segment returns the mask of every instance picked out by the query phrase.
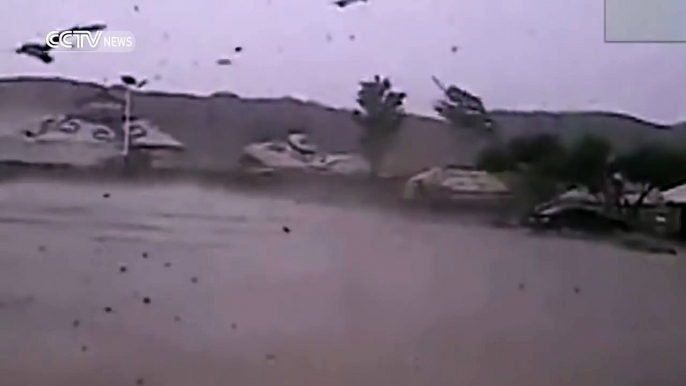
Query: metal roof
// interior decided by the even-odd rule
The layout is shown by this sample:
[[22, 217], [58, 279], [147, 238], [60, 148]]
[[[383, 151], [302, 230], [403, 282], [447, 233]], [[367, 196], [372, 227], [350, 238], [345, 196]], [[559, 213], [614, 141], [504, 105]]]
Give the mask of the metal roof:
[[686, 204], [686, 184], [683, 184], [670, 189], [663, 192], [663, 196], [667, 203], [678, 204]]

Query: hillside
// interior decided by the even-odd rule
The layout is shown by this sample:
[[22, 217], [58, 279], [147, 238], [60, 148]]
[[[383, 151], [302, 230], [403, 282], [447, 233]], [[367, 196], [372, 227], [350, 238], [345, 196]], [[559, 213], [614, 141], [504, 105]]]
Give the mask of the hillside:
[[501, 125], [506, 136], [518, 135], [528, 133], [539, 133], [544, 132], [555, 133], [566, 139], [572, 139], [586, 133], [594, 133], [608, 137], [617, 147], [629, 147], [639, 142], [650, 141], [668, 141], [678, 138], [686, 141], [686, 123], [682, 123], [671, 126], [667, 126], [645, 121], [629, 115], [607, 112], [541, 112], [493, 111], [495, 118]]
[[[267, 99], [248, 99], [226, 92], [205, 96], [151, 92], [141, 92], [133, 95], [133, 114], [150, 118], [164, 130], [187, 145], [185, 164], [193, 168], [226, 169], [235, 166], [242, 147], [251, 141], [284, 136], [290, 129], [300, 129], [309, 133], [318, 144], [330, 151], [355, 151], [360, 130], [351, 118], [350, 111], [335, 109], [312, 102], [306, 102], [291, 98]], [[505, 137], [526, 133], [553, 132], [568, 138], [590, 131], [606, 135], [618, 145], [627, 146], [638, 141], [686, 139], [683, 122], [679, 128], [654, 124], [626, 115], [601, 112], [538, 112], [494, 111], [494, 117]], [[107, 89], [101, 85], [54, 78], [37, 78], [24, 77], [0, 79], [0, 133], [16, 132], [17, 127], [39, 120], [43, 115], [65, 113], [79, 108], [85, 101], [102, 98]], [[409, 115], [404, 123], [399, 136], [395, 139], [384, 166], [389, 172], [407, 174], [428, 166], [452, 161], [468, 164], [487, 140], [467, 130], [457, 132], [438, 119], [413, 115]], [[122, 88], [112, 86], [110, 93], [122, 97]]]

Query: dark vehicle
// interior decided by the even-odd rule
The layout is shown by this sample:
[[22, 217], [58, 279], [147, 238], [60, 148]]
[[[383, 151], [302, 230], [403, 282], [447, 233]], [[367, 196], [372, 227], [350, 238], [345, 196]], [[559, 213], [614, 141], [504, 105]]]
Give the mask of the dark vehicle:
[[537, 211], [530, 215], [526, 221], [527, 225], [534, 229], [541, 230], [555, 230], [559, 232], [564, 229], [568, 229], [590, 233], [610, 233], [618, 231], [625, 232], [631, 231], [630, 226], [625, 220], [607, 215], [598, 207], [575, 205], [569, 206], [555, 206], [541, 211]]

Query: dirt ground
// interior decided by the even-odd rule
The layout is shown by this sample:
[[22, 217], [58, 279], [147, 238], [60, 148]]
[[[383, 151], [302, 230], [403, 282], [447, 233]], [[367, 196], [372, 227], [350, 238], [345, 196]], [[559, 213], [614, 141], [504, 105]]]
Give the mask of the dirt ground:
[[489, 228], [466, 216], [444, 219], [352, 205], [353, 200], [336, 203], [181, 183], [125, 184], [110, 182], [5, 181], [0, 187], [0, 384], [13, 386], [136, 385], [455, 385], [686, 385], [686, 372], [681, 359], [686, 351], [686, 272], [680, 256], [651, 258], [604, 243], [535, 236], [521, 230]]

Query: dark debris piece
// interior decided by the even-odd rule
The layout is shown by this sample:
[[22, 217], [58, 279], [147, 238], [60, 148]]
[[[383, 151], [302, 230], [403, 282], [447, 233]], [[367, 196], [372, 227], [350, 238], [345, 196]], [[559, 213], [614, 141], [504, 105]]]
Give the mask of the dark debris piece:
[[[30, 56], [38, 59], [47, 64], [52, 63], [55, 59], [49, 54], [53, 47], [48, 46], [47, 44], [33, 43], [25, 43], [15, 50], [15, 53]], [[88, 31], [92, 32], [97, 31], [102, 31], [108, 27], [104, 24], [93, 24], [82, 26], [76, 25], [66, 30], [58, 32], [71, 31]]]
[[352, 35], [349, 35], [349, 40], [354, 41], [356, 40], [356, 36], [354, 34], [350, 34]]
[[274, 361], [276, 359], [276, 355], [274, 354], [267, 354], [266, 356], [266, 360], [270, 361]]
[[41, 245], [41, 246], [38, 247], [38, 249], [40, 252], [44, 252], [46, 251], [46, 247]]
[[86, 352], [88, 350], [88, 346], [84, 345], [81, 347], [81, 351], [84, 352]]
[[79, 327], [80, 323], [80, 321], [78, 320], [74, 320], [73, 323], [73, 327], [75, 328]]
[[458, 47], [456, 46], [452, 46], [451, 48], [451, 52], [454, 53], [456, 53], [458, 51]]
[[111, 307], [105, 307], [104, 310], [106, 313], [111, 313], [113, 312], [113, 308]]
[[243, 47], [239, 46], [236, 46], [234, 49], [235, 52], [238, 53], [242, 52], [243, 51]]
[[107, 193], [103, 193], [103, 198], [108, 198], [112, 195], [111, 194], [106, 192]]
[[191, 280], [192, 283], [198, 283], [199, 279], [196, 277], [192, 277]]
[[27, 55], [38, 59], [47, 64], [53, 62], [54, 58], [50, 56], [49, 52], [52, 48], [46, 44], [30, 43], [25, 43], [15, 50], [15, 53]]
[[143, 252], [142, 255], [143, 258], [148, 258], [149, 256], [150, 255], [146, 252]]
[[165, 269], [166, 268], [170, 268], [172, 264], [169, 262], [168, 262], [164, 264]]
[[290, 233], [291, 231], [291, 229], [287, 226], [283, 226], [282, 230], [283, 230], [284, 233]]
[[232, 61], [230, 59], [226, 58], [220, 58], [222, 59], [218, 59], [216, 62], [217, 65], [231, 65], [232, 63]]
[[143, 303], [145, 304], [149, 304], [151, 303], [151, 299], [148, 297], [144, 297], [143, 299]]
[[125, 266], [120, 266], [119, 271], [121, 273], [126, 273], [127, 271], [127, 267]]
[[520, 283], [519, 285], [519, 289], [523, 291], [525, 289], [525, 285], [524, 283]]
[[578, 287], [574, 287], [574, 291], [577, 295], [578, 294], [580, 293], [580, 289]]
[[77, 25], [67, 30], [72, 31], [87, 31], [91, 32], [102, 31], [106, 29], [107, 29], [107, 24], [96, 23], [94, 24], [81, 26]]
[[133, 9], [134, 9], [135, 12], [139, 12], [139, 10], [140, 10], [138, 5], [134, 5]]
[[236, 323], [232, 323], [231, 326], [231, 328], [235, 330], [236, 328], [237, 330], [237, 325]]
[[136, 381], [136, 385], [138, 385], [139, 386], [144, 384], [144, 379], [142, 378], [138, 378]]
[[137, 81], [133, 76], [129, 75], [123, 75], [122, 74], [121, 79], [126, 85], [134, 85], [138, 82]]
[[340, 8], [344, 8], [350, 5], [360, 2], [366, 2], [369, 0], [338, 0], [333, 3]]
[[175, 316], [174, 319], [175, 322], [181, 322], [181, 317], [179, 316]]

